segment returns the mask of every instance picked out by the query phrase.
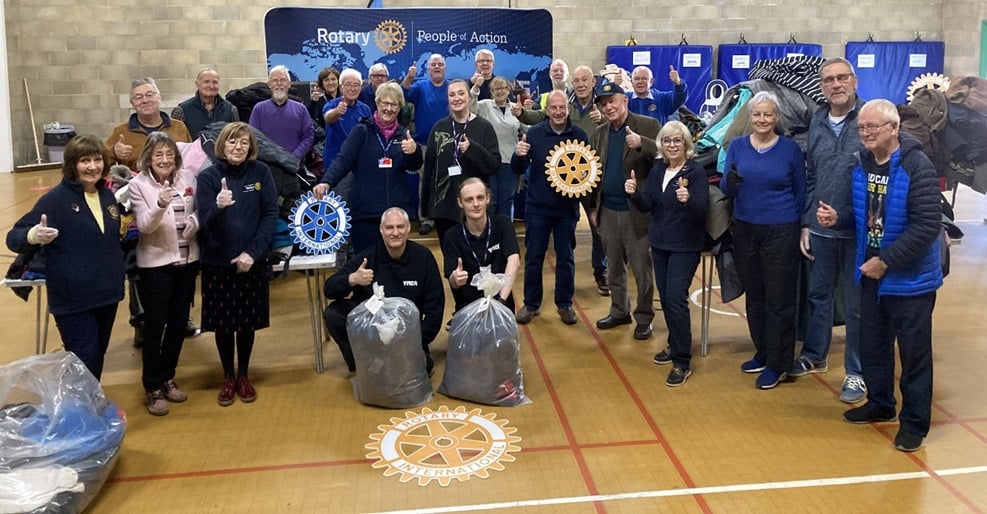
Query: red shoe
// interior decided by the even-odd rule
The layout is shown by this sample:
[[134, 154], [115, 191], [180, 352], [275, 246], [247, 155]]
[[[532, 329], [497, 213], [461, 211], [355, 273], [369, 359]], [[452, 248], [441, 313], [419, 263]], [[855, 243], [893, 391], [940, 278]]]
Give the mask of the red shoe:
[[234, 378], [225, 378], [217, 399], [219, 405], [225, 407], [231, 405], [235, 399], [236, 382]]
[[250, 403], [256, 400], [256, 392], [249, 379], [245, 374], [237, 378], [236, 385], [236, 392], [242, 402]]

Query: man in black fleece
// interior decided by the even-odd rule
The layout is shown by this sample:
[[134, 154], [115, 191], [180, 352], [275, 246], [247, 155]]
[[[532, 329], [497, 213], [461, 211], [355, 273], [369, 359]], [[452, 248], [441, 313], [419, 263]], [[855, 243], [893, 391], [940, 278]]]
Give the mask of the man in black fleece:
[[340, 268], [325, 282], [324, 291], [326, 299], [334, 300], [326, 309], [324, 315], [328, 331], [339, 347], [350, 373], [356, 371], [355, 362], [346, 329], [347, 315], [358, 305], [372, 296], [372, 284], [376, 282], [384, 287], [385, 294], [389, 297], [401, 297], [412, 301], [418, 308], [421, 314], [422, 343], [429, 375], [434, 364], [429, 351], [429, 345], [439, 332], [444, 309], [445, 295], [437, 263], [430, 251], [422, 245], [408, 241], [410, 223], [408, 213], [399, 207], [391, 207], [382, 214], [380, 227], [381, 241], [359, 253]]

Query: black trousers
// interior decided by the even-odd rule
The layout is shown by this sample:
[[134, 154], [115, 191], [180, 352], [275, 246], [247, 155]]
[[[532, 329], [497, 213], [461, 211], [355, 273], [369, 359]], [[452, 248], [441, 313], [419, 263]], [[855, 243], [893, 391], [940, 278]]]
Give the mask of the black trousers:
[[185, 336], [190, 307], [194, 297], [196, 277], [199, 271], [198, 262], [185, 265], [139, 269], [140, 280], [136, 281], [144, 309], [144, 341], [142, 349], [142, 383], [147, 393], [161, 388], [168, 381], [174, 378]]

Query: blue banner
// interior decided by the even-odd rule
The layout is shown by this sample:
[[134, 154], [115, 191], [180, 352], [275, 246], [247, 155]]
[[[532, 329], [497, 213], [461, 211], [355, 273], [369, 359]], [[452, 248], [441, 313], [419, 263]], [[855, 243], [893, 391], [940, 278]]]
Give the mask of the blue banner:
[[427, 77], [427, 61], [432, 53], [445, 56], [448, 79], [471, 77], [475, 71], [474, 56], [479, 49], [490, 49], [495, 55], [494, 74], [526, 84], [531, 80], [538, 84], [530, 87], [547, 91], [552, 86], [548, 73], [553, 53], [553, 29], [551, 13], [543, 9], [476, 8], [471, 9], [441, 8], [364, 9], [359, 8], [273, 8], [264, 16], [268, 68], [283, 64], [291, 70], [293, 80], [314, 81], [322, 68], [333, 65], [340, 70], [353, 67], [366, 77], [370, 66], [379, 62], [387, 66], [392, 79], [402, 79], [412, 63], [417, 65], [419, 78]]
[[729, 87], [748, 80], [750, 70], [757, 61], [768, 59], [779, 59], [795, 55], [822, 56], [822, 46], [818, 44], [787, 43], [781, 44], [772, 43], [750, 44], [720, 44], [718, 50], [718, 63], [717, 78], [725, 81]]
[[672, 91], [674, 86], [669, 78], [669, 65], [674, 66], [687, 86], [687, 98], [685, 104], [693, 112], [698, 113], [706, 99], [705, 94], [706, 86], [711, 79], [713, 70], [712, 47], [707, 45], [642, 45], [638, 46], [607, 46], [607, 63], [619, 66], [630, 76], [634, 68], [640, 65], [647, 66], [652, 72], [654, 80], [652, 87], [662, 91]]
[[845, 58], [850, 61], [858, 78], [857, 96], [866, 100], [882, 98], [889, 100], [896, 104], [905, 103], [909, 89], [913, 82], [922, 87], [928, 85], [922, 82], [932, 74], [942, 75], [944, 67], [944, 42], [907, 41], [903, 42], [883, 42], [866, 41], [846, 43]]

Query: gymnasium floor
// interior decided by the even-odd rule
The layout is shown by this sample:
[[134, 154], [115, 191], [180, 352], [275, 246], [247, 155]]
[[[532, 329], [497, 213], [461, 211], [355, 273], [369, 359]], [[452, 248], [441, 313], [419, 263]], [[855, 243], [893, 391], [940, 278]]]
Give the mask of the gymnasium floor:
[[[497, 408], [467, 403], [436, 394], [431, 403], [408, 412], [363, 406], [356, 401], [335, 344], [324, 344], [325, 374], [316, 374], [304, 276], [296, 272], [272, 285], [272, 327], [258, 333], [251, 375], [259, 394], [256, 403], [218, 407], [215, 398], [222, 378], [211, 334], [187, 340], [176, 380], [191, 398], [160, 419], [147, 414], [139, 381], [140, 355], [132, 346], [125, 301], [120, 307], [103, 379], [106, 394], [126, 411], [129, 424], [117, 466], [90, 510], [98, 513], [279, 512], [685, 512], [987, 512], [987, 342], [982, 305], [987, 304], [987, 199], [963, 187], [957, 200], [957, 223], [967, 235], [952, 251], [952, 273], [939, 293], [934, 321], [935, 383], [932, 430], [922, 450], [909, 455], [891, 446], [897, 422], [858, 426], [842, 421], [842, 329], [837, 328], [828, 373], [804, 377], [763, 392], [737, 367], [752, 354], [740, 300], [723, 305], [714, 289], [709, 357], [699, 357], [699, 275], [693, 281], [694, 374], [682, 388], [664, 387], [668, 367], [651, 364], [652, 355], [664, 346], [665, 330], [658, 312], [653, 340], [634, 341], [631, 325], [602, 333], [593, 323], [608, 312], [609, 300], [597, 295], [590, 272], [588, 229], [581, 225], [577, 250], [576, 326], [563, 326], [551, 305], [520, 331], [525, 391], [534, 403], [516, 408]], [[34, 304], [0, 291], [0, 365], [29, 356], [34, 352]], [[60, 175], [58, 170], [0, 175], [0, 226], [4, 233]], [[447, 342], [444, 330], [432, 346], [438, 365], [432, 383], [441, 384]], [[53, 323], [48, 351], [61, 351]], [[545, 272], [547, 297], [551, 297], [554, 274]], [[4, 248], [0, 253], [4, 269], [14, 257]], [[436, 252], [435, 240], [423, 241]]]

